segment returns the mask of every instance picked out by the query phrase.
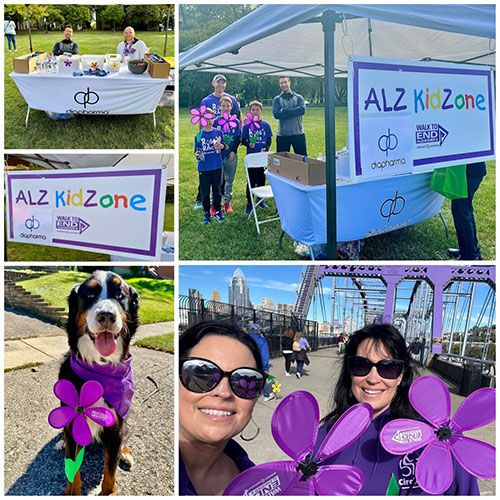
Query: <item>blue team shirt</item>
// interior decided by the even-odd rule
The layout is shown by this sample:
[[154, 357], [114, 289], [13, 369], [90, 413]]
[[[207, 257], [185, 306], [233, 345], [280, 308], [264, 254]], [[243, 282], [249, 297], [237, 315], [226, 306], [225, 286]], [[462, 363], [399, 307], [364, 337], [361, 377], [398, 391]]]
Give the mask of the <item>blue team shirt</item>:
[[220, 169], [222, 168], [222, 163], [221, 154], [217, 152], [214, 145], [218, 137], [222, 138], [220, 143], [224, 143], [223, 136], [220, 130], [214, 129], [209, 132], [201, 129], [201, 135], [199, 141], [195, 134], [194, 151], [202, 151], [205, 156], [205, 161], [198, 160], [197, 168], [199, 172]]
[[257, 122], [261, 125], [261, 129], [254, 129], [254, 131], [250, 131], [250, 124], [243, 126], [242, 139], [249, 139], [257, 137], [255, 144], [255, 148], [249, 148], [247, 145], [247, 154], [257, 153], [261, 151], [266, 148], [267, 139], [273, 136], [271, 128], [269, 124], [263, 120]]
[[[215, 96], [213, 93], [201, 100], [201, 105], [205, 105], [207, 108], [212, 110], [214, 114], [214, 120], [220, 117], [222, 113], [219, 107], [220, 97]], [[225, 96], [230, 98], [233, 104], [233, 106], [230, 114], [236, 114], [238, 119], [240, 118], [240, 108], [238, 103], [235, 97], [229, 94], [224, 93], [224, 97]]]
[[237, 123], [236, 127], [231, 127], [226, 131], [223, 130], [223, 125], [219, 125], [221, 117], [217, 118], [214, 122], [214, 127], [222, 132], [224, 139], [225, 144], [229, 145], [229, 150], [222, 150], [221, 154], [223, 158], [228, 157], [234, 142], [235, 137], [241, 136], [242, 132], [241, 131], [241, 125], [239, 121], [239, 117], [237, 116], [236, 120], [233, 120]]

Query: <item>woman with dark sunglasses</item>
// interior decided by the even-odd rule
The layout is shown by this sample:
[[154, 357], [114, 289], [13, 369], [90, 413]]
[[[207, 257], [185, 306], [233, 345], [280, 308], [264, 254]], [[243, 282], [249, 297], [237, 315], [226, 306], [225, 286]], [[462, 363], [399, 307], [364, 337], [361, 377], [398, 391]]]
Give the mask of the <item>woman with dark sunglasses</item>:
[[[358, 440], [336, 455], [325, 461], [324, 465], [337, 463], [358, 466], [364, 474], [364, 485], [358, 495], [385, 495], [393, 473], [399, 486], [399, 495], [427, 495], [417, 484], [415, 478], [415, 468], [421, 450], [402, 456], [392, 455], [382, 447], [379, 437], [380, 431], [389, 421], [399, 418], [421, 419], [410, 404], [408, 392], [416, 372], [416, 364], [407, 350], [405, 341], [396, 328], [388, 324], [374, 324], [357, 331], [349, 338], [342, 360], [342, 369], [333, 394], [333, 409], [323, 420], [323, 424], [319, 430], [316, 448], [320, 445], [337, 419], [352, 405], [362, 402], [370, 404], [374, 410], [372, 424]], [[443, 495], [479, 495], [477, 480], [464, 470], [453, 457], [454, 477], [453, 483]]]
[[251, 337], [238, 327], [220, 322], [202, 322], [188, 329], [179, 338], [179, 449], [180, 453], [179, 468], [179, 495], [221, 495], [224, 489], [236, 475], [254, 465], [242, 447], [232, 438], [242, 432], [250, 421], [254, 406], [263, 389], [266, 378], [259, 349]]

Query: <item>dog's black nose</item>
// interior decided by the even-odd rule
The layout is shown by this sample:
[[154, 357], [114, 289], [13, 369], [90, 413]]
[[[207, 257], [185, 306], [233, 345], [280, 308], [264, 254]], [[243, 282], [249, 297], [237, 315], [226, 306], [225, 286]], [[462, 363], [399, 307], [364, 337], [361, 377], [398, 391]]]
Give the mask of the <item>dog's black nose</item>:
[[106, 328], [112, 325], [116, 322], [116, 316], [114, 313], [108, 312], [101, 312], [97, 314], [96, 318], [99, 324]]

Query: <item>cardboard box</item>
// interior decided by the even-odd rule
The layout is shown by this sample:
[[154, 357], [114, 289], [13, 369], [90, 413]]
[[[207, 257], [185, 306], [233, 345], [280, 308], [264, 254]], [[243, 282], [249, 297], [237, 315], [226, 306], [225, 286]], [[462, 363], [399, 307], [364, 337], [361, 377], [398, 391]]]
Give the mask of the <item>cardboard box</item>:
[[[13, 59], [13, 67], [15, 73], [19, 73], [28, 74], [36, 71], [36, 64], [37, 60], [44, 60], [47, 55], [47, 52], [34, 52], [21, 56], [17, 57]], [[28, 57], [35, 55], [36, 53], [36, 57], [31, 57], [29, 60]]]
[[321, 185], [326, 183], [325, 164], [323, 161], [287, 152], [281, 152], [279, 153], [274, 153], [269, 156], [269, 170], [274, 173], [281, 176], [295, 181], [305, 185]]
[[168, 62], [162, 63], [154, 62], [149, 59], [150, 54], [146, 54], [145, 59], [148, 63], [148, 70], [152, 78], [169, 78], [170, 72], [170, 65]]

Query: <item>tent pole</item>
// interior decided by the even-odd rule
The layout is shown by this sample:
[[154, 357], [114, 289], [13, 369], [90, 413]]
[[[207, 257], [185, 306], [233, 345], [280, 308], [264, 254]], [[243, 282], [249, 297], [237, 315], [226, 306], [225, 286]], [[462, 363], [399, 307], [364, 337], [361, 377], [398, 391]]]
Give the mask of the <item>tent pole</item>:
[[326, 162], [326, 198], [327, 230], [327, 260], [337, 260], [337, 223], [336, 182], [335, 113], [334, 45], [334, 38], [336, 14], [332, 11], [328, 10], [322, 14], [322, 23], [324, 35], [324, 57], [325, 79], [325, 140]]
[[31, 54], [33, 51], [32, 44], [31, 31], [29, 15], [29, 4], [26, 4], [27, 20], [29, 34], [29, 38], [30, 52]]

